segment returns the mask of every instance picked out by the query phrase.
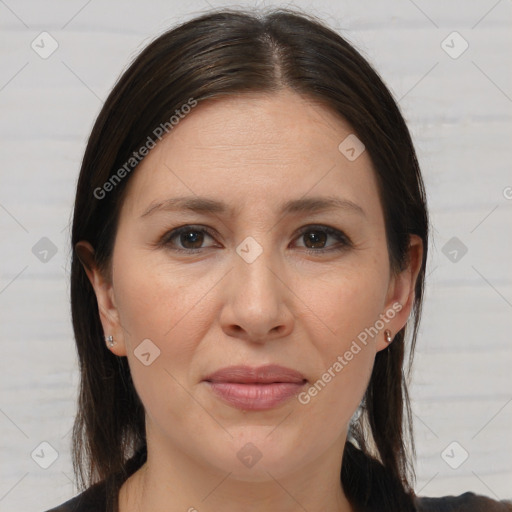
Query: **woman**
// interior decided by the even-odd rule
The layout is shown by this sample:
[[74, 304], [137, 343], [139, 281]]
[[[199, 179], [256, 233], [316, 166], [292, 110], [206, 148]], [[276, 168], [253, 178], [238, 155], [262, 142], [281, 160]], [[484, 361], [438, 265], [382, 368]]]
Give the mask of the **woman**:
[[391, 95], [370, 65], [341, 37], [308, 16], [279, 10], [262, 17], [249, 13], [224, 11], [201, 16], [159, 37], [140, 54], [118, 82], [97, 119], [86, 150], [78, 184], [73, 227], [72, 312], [81, 370], [79, 409], [74, 430], [75, 469], [85, 492], [53, 511], [211, 511], [215, 510], [348, 511], [512, 510], [512, 506], [468, 493], [458, 498], [425, 499], [413, 493], [412, 444], [409, 404], [403, 370], [406, 345], [413, 354], [421, 310], [428, 242], [428, 218], [422, 179], [408, 129]]

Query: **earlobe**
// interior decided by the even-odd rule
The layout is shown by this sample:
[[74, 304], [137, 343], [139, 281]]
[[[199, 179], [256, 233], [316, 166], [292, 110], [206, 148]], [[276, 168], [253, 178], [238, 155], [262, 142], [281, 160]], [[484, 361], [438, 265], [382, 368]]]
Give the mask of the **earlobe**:
[[[105, 337], [105, 341], [108, 348], [114, 353], [119, 356], [126, 355], [123, 339], [123, 336], [118, 313], [114, 298], [112, 283], [106, 279], [103, 272], [98, 267], [96, 263], [94, 247], [87, 241], [80, 241], [75, 245], [75, 249], [77, 256], [82, 264], [96, 296], [99, 314]], [[108, 342], [112, 340], [117, 340], [113, 345]]]

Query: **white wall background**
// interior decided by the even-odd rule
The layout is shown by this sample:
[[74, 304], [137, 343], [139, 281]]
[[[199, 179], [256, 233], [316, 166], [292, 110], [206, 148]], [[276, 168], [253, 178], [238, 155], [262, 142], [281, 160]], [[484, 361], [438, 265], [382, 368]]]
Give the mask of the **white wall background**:
[[[468, 490], [502, 499], [512, 497], [512, 285], [511, 276], [512, 248], [511, 226], [512, 206], [511, 138], [512, 130], [512, 5], [510, 0], [440, 1], [413, 0], [361, 1], [326, 1], [293, 3], [320, 17], [351, 40], [374, 64], [396, 96], [413, 133], [428, 190], [433, 232], [425, 314], [419, 341], [412, 391], [418, 452], [417, 492], [422, 495], [458, 494]], [[0, 421], [1, 436], [0, 511], [42, 511], [74, 496], [69, 446], [76, 397], [77, 371], [69, 311], [68, 286], [69, 245], [68, 226], [77, 175], [87, 136], [105, 98], [123, 68], [149, 40], [171, 26], [209, 8], [235, 4], [198, 0], [184, 5], [177, 1], [34, 1], [0, 0], [1, 54], [0, 81], [0, 224], [1, 234], [0, 301], [1, 370]], [[60, 455], [48, 469], [41, 468], [30, 456], [43, 440], [51, 444]], [[30, 47], [33, 40], [42, 47], [40, 32], [48, 31], [58, 44], [57, 50], [45, 60]], [[45, 236], [57, 252], [41, 262], [34, 247]], [[455, 236], [467, 249], [466, 255], [452, 243]], [[43, 448], [47, 463], [51, 462], [48, 448]], [[458, 57], [467, 40], [469, 48]], [[448, 36], [455, 30], [463, 37]], [[52, 47], [46, 38], [45, 51]]]

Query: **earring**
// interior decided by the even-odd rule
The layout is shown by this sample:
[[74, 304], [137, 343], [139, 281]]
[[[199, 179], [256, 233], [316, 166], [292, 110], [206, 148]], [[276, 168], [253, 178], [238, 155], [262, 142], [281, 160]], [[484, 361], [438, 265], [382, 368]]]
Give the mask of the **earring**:
[[387, 329], [384, 332], [385, 339], [386, 343], [390, 344], [393, 340], [391, 332]]
[[105, 337], [105, 342], [106, 342], [108, 347], [111, 348], [116, 344], [116, 343], [113, 338], [113, 336], [107, 336], [109, 337]]

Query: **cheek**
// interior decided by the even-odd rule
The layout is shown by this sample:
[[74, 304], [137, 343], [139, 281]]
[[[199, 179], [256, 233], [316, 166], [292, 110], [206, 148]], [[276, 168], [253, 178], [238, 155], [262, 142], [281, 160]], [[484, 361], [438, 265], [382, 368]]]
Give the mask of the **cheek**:
[[357, 267], [348, 265], [341, 271], [332, 273], [313, 289], [304, 288], [297, 293], [308, 299], [304, 311], [309, 310], [308, 319], [304, 323], [308, 333], [308, 337], [315, 346], [315, 353], [319, 355], [315, 365], [316, 373], [305, 391], [299, 398], [299, 403], [308, 410], [308, 416], [318, 428], [322, 428], [326, 434], [334, 435], [341, 425], [346, 425], [357, 408], [365, 392], [373, 367], [376, 352], [375, 343], [371, 329], [377, 322], [385, 304], [388, 280], [388, 269], [375, 261], [364, 264], [360, 260]]
[[383, 310], [387, 293], [388, 281], [388, 269], [380, 265], [375, 265], [347, 266], [336, 272], [329, 273], [329, 277], [313, 285], [303, 280], [303, 288], [297, 290], [298, 296], [308, 298], [304, 301], [312, 316], [317, 318], [314, 331], [310, 333], [312, 338], [326, 347], [325, 352], [331, 355], [333, 350], [342, 350], [347, 343], [355, 338], [366, 329], [374, 325]]
[[[156, 263], [143, 251], [132, 251], [135, 255], [131, 257], [119, 255], [117, 259], [118, 272], [114, 274], [114, 287], [116, 291], [116, 302], [128, 346], [133, 349], [145, 338], [150, 338], [163, 350], [171, 350], [179, 347], [179, 353], [186, 353], [191, 346], [193, 340], [197, 338], [196, 333], [201, 331], [203, 322], [190, 322], [192, 315], [197, 320], [197, 309], [202, 309], [202, 299], [215, 284], [214, 276], [198, 276], [194, 269], [177, 270], [171, 266]], [[176, 338], [186, 324], [188, 335], [177, 342]], [[203, 319], [206, 312], [203, 310], [199, 318]]]
[[203, 338], [208, 321], [208, 312], [201, 299], [212, 285], [206, 280], [190, 280], [190, 276], [175, 272], [163, 272], [161, 268], [152, 265], [141, 255], [139, 259], [123, 257], [118, 257], [118, 272], [114, 276], [117, 306], [123, 331], [127, 357], [135, 388], [143, 404], [147, 415], [151, 418], [157, 417], [178, 425], [184, 415], [196, 416], [198, 412], [185, 391], [189, 377], [188, 373], [199, 342]]
[[[192, 360], [209, 322], [208, 309], [201, 299], [212, 286], [209, 278], [195, 279], [183, 272], [177, 272], [168, 267], [153, 264], [143, 251], [129, 251], [120, 245], [114, 260], [114, 288], [116, 292], [116, 303], [123, 332], [127, 356], [136, 389], [149, 414], [155, 407], [167, 409], [163, 414], [173, 415], [173, 410], [182, 410], [190, 400], [179, 385], [188, 381]], [[165, 404], [176, 403], [180, 407], [168, 408]]]

